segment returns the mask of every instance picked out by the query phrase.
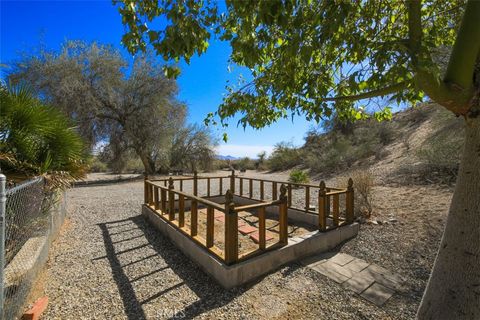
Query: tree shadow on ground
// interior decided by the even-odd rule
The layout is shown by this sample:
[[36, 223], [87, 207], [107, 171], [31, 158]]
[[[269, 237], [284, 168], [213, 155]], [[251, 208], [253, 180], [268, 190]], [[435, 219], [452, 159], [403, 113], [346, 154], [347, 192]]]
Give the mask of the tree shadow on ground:
[[[210, 310], [226, 305], [250, 287], [256, 282], [228, 290], [224, 289], [205, 273], [159, 232], [150, 226], [141, 215], [130, 218], [98, 224], [102, 232], [107, 255], [93, 260], [107, 259], [111, 267], [113, 277], [115, 281], [124, 306], [124, 311], [129, 319], [148, 319], [143, 306], [148, 303], [163, 296], [171, 291], [179, 290], [186, 285], [197, 297], [181, 310], [176, 309], [173, 313], [161, 315], [172, 319], [179, 318], [192, 318]], [[180, 282], [175, 284], [169, 283], [157, 287], [159, 291], [144, 299], [139, 298], [141, 295], [135, 286], [138, 281], [149, 281], [149, 277], [162, 277], [161, 272], [173, 272]], [[150, 263], [151, 267], [144, 270], [134, 265], [147, 263], [149, 259], [162, 259], [162, 265], [155, 263]], [[118, 249], [118, 245], [126, 245], [130, 240], [135, 241], [142, 240], [141, 244], [125, 249]], [[125, 268], [135, 268], [136, 274], [133, 278]], [[134, 259], [124, 264], [126, 254]], [[125, 231], [120, 231], [121, 227], [126, 227]], [[141, 256], [137, 260], [136, 256]]]

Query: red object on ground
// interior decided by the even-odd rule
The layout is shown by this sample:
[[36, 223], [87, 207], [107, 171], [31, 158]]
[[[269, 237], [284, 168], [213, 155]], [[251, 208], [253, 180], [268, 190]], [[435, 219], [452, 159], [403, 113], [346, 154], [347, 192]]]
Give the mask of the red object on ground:
[[[253, 232], [255, 233], [250, 234], [250, 238], [256, 243], [259, 243], [259, 231]], [[273, 236], [268, 232], [267, 231], [265, 237], [266, 241], [272, 240], [273, 238]]]
[[247, 234], [257, 231], [257, 228], [254, 227], [249, 225], [245, 225], [243, 226], [238, 228], [238, 231], [245, 235], [246, 234]]
[[48, 297], [44, 297], [40, 298], [36, 301], [31, 309], [24, 313], [21, 319], [24, 320], [37, 320], [39, 319], [41, 314], [46, 310], [48, 303]]

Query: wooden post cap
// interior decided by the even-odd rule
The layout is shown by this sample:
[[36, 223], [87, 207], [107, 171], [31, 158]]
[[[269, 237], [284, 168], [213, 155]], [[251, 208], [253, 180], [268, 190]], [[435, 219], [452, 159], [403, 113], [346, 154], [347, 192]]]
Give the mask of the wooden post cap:
[[286, 200], [287, 198], [287, 189], [285, 185], [285, 184], [282, 183], [280, 189], [280, 200]]
[[228, 189], [225, 194], [225, 198], [226, 202], [225, 203], [230, 206], [231, 205], [233, 204], [233, 194], [230, 189]]
[[326, 185], [324, 181], [322, 180], [319, 185], [319, 194], [324, 195], [326, 194]]
[[348, 183], [348, 188], [349, 190], [353, 189], [353, 179], [351, 178], [349, 178]]

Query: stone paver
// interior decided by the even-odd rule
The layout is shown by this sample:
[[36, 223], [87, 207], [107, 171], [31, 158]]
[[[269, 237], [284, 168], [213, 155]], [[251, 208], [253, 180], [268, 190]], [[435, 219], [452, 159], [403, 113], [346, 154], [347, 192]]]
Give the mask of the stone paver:
[[375, 304], [380, 306], [384, 304], [395, 292], [395, 291], [382, 285], [378, 283], [374, 283], [362, 293], [360, 295], [364, 298]]
[[311, 267], [311, 268], [316, 271], [324, 275], [338, 283], [342, 283], [348, 280], [348, 277], [345, 276], [334, 271], [330, 268], [326, 267], [324, 267], [324, 264], [317, 264]]
[[257, 231], [257, 228], [254, 227], [249, 225], [245, 225], [243, 226], [238, 228], [238, 231], [243, 234], [245, 235], [253, 232]]
[[[259, 231], [255, 231], [249, 235], [250, 239], [252, 239], [255, 243], [259, 243]], [[268, 241], [274, 239], [274, 238], [271, 233], [267, 231], [265, 235], [265, 240]]]
[[318, 272], [343, 285], [345, 288], [353, 291], [369, 301], [379, 306], [383, 305], [396, 291], [401, 291], [404, 289], [403, 280], [398, 274], [393, 273], [382, 267], [351, 256], [343, 253], [330, 252], [306, 258], [301, 261], [304, 265]]
[[335, 263], [341, 266], [343, 266], [354, 260], [354, 257], [351, 256], [343, 253], [337, 253], [337, 254], [330, 258], [330, 261]]
[[361, 259], [355, 258], [352, 261], [345, 265], [344, 266], [345, 268], [355, 272], [359, 272], [363, 270], [370, 265], [369, 263]]
[[358, 294], [362, 293], [364, 291], [369, 287], [375, 282], [375, 279], [367, 277], [361, 277], [357, 276], [357, 277], [350, 278], [350, 279], [343, 283], [344, 287], [353, 291]]

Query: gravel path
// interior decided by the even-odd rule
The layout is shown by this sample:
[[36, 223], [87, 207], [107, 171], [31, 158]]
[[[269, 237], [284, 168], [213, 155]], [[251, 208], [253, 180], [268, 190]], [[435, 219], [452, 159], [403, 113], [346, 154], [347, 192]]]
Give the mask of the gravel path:
[[[403, 275], [412, 285], [405, 294], [395, 295], [381, 308], [375, 306], [342, 287], [331, 280], [296, 263], [289, 264], [253, 283], [230, 290], [224, 290], [203, 272], [164, 237], [148, 225], [140, 215], [140, 207], [143, 197], [143, 182], [132, 182], [102, 186], [94, 186], [71, 189], [68, 194], [69, 217], [62, 232], [53, 245], [47, 268], [45, 291], [50, 300], [44, 319], [144, 319], [189, 318], [263, 319], [270, 318], [287, 319], [410, 319], [414, 317], [438, 244], [441, 223], [437, 222], [432, 232], [427, 217], [444, 215], [445, 209], [443, 201], [421, 214], [421, 219], [412, 219], [412, 223], [406, 223], [408, 210], [414, 216], [421, 204], [417, 200], [406, 203], [396, 214], [400, 223], [380, 226], [362, 226], [359, 236], [339, 249], [383, 266]], [[445, 191], [424, 189], [439, 198]], [[402, 193], [398, 196], [403, 202], [408, 194]], [[285, 179], [281, 174], [271, 179]], [[393, 189], [380, 192], [391, 194]], [[450, 197], [442, 197], [447, 204]], [[390, 201], [391, 209], [396, 205]]]

